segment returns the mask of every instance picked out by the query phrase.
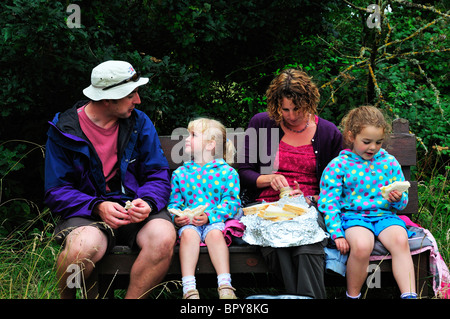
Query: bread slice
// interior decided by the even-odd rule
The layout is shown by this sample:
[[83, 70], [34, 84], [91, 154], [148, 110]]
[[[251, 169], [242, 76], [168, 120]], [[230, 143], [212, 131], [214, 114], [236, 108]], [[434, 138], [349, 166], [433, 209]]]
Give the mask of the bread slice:
[[182, 211], [178, 209], [173, 208], [169, 208], [168, 210], [170, 213], [180, 217], [181, 217], [185, 216], [183, 215], [183, 211]]
[[261, 211], [263, 211], [271, 204], [263, 203], [261, 204], [259, 204], [244, 208], [243, 209], [244, 215], [250, 215], [255, 214]]
[[304, 207], [299, 205], [291, 204], [285, 204], [283, 208], [284, 211], [286, 211], [294, 213], [298, 216], [302, 215], [307, 212], [307, 209]]
[[264, 214], [258, 215], [261, 217], [272, 221], [276, 221], [289, 220], [294, 218], [298, 216], [297, 214], [293, 212], [289, 212], [279, 207], [274, 205], [270, 205], [263, 213]]
[[396, 190], [402, 193], [408, 190], [410, 186], [410, 182], [406, 181], [400, 182], [401, 181], [397, 181], [393, 183], [386, 186], [384, 186], [380, 188], [382, 197], [385, 199], [388, 199], [389, 197], [389, 193], [395, 190]]

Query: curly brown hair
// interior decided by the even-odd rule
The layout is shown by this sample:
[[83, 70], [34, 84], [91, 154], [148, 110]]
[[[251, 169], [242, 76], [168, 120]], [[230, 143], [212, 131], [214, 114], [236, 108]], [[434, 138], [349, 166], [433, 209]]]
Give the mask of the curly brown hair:
[[348, 112], [346, 116], [342, 120], [340, 125], [343, 131], [344, 142], [349, 146], [352, 147], [350, 140], [349, 132], [354, 137], [361, 132], [364, 127], [368, 126], [372, 126], [383, 129], [385, 135], [385, 139], [384, 144], [388, 143], [391, 130], [391, 126], [388, 121], [386, 115], [379, 109], [374, 106], [368, 105], [363, 105]]
[[283, 97], [292, 100], [293, 104], [298, 107], [299, 112], [314, 114], [317, 112], [317, 108], [320, 98], [319, 90], [315, 84], [305, 72], [295, 69], [290, 68], [283, 71], [273, 79], [266, 92], [267, 102], [267, 111], [270, 118], [274, 120], [279, 125], [282, 120], [282, 115], [281, 108]]

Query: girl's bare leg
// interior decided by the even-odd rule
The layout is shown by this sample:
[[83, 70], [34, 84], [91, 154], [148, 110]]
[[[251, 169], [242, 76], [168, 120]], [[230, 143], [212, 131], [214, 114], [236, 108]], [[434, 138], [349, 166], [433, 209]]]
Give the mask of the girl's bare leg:
[[345, 236], [350, 246], [350, 251], [347, 263], [347, 271], [346, 275], [347, 281], [347, 293], [351, 296], [358, 296], [365, 281], [368, 275], [367, 270], [369, 263], [369, 259], [370, 255], [373, 250], [375, 240], [374, 235], [371, 231], [363, 227], [356, 226], [347, 229], [345, 232]]
[[410, 251], [406, 229], [400, 226], [394, 225], [385, 229], [379, 234], [378, 239], [392, 255], [392, 271], [401, 292], [401, 293], [416, 292], [415, 281], [414, 267]]

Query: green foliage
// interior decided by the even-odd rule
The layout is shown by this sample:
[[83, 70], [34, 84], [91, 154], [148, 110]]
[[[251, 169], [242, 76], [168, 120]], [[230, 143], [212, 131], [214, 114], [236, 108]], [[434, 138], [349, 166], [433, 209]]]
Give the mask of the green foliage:
[[4, 145], [0, 145], [0, 153], [3, 155], [0, 158], [0, 171], [1, 181], [9, 172], [21, 169], [23, 166], [19, 161], [22, 152], [25, 150], [25, 146], [20, 144], [18, 145], [14, 145], [12, 149], [7, 148], [6, 149]]
[[[322, 107], [328, 117], [340, 119], [344, 110], [364, 104], [373, 104], [385, 109], [392, 118], [402, 117], [410, 121], [411, 130], [418, 138], [419, 151], [423, 154], [427, 153], [432, 146], [446, 146], [450, 144], [450, 120], [450, 108], [448, 92], [449, 84], [447, 72], [449, 44], [449, 22], [448, 15], [438, 12], [448, 10], [441, 1], [434, 1], [434, 7], [411, 4], [406, 6], [405, 1], [377, 1], [381, 8], [381, 23], [380, 28], [369, 29], [366, 23], [369, 14], [365, 11], [367, 3], [363, 1], [344, 1], [349, 5], [340, 9], [339, 13], [331, 16], [337, 37], [331, 34], [323, 38], [323, 42], [328, 44], [328, 49], [335, 55], [338, 74], [331, 69], [331, 76], [322, 87]], [[449, 151], [444, 148], [442, 153], [449, 155]]]
[[10, 140], [0, 144], [0, 231], [0, 235], [6, 235], [15, 229], [18, 225], [22, 225], [35, 217], [36, 212], [40, 208], [31, 200], [34, 196], [25, 195], [27, 186], [22, 185], [27, 184], [29, 185], [33, 183], [24, 183], [14, 172], [21, 170], [24, 166], [23, 162], [27, 155], [39, 150], [43, 153], [43, 147], [29, 142], [18, 140]]

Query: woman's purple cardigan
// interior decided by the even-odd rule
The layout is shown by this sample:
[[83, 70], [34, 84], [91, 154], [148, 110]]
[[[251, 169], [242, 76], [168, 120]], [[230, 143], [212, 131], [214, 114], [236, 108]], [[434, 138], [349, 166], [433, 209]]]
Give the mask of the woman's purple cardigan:
[[[271, 165], [278, 149], [278, 144], [284, 134], [283, 130], [269, 116], [267, 112], [263, 112], [257, 114], [251, 119], [247, 128], [243, 153], [242, 150], [238, 153], [239, 169], [241, 188], [244, 188], [256, 190], [256, 180], [262, 174], [269, 174], [272, 172]], [[316, 158], [316, 175], [319, 183], [323, 171], [329, 162], [338, 155], [342, 148], [342, 134], [334, 124], [326, 120], [319, 117], [316, 132], [311, 141]], [[273, 160], [268, 160], [269, 156]]]

